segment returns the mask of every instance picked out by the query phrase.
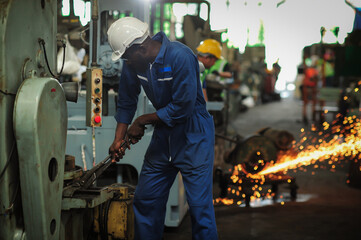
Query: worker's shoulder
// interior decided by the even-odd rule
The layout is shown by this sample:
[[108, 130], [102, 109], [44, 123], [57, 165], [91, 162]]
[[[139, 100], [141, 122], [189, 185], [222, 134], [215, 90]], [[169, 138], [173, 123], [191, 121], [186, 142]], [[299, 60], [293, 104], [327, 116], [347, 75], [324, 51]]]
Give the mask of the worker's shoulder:
[[176, 41], [170, 41], [168, 46], [167, 51], [169, 54], [180, 55], [194, 55], [193, 51], [187, 46], [184, 44], [180, 42]]

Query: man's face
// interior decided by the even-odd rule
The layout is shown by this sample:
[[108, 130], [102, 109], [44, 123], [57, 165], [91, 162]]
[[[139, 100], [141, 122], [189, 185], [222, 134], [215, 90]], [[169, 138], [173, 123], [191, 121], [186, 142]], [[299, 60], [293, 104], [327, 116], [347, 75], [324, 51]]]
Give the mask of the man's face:
[[144, 55], [145, 50], [143, 46], [138, 44], [134, 44], [136, 45], [132, 45], [129, 49], [128, 48], [122, 56], [122, 58], [127, 65], [135, 70], [135, 71], [140, 72], [144, 72], [148, 69], [149, 65], [149, 63], [145, 54]]
[[198, 55], [198, 60], [202, 62], [205, 68], [207, 69], [211, 68], [214, 64], [215, 63], [215, 59], [214, 58], [210, 56], [206, 56]]

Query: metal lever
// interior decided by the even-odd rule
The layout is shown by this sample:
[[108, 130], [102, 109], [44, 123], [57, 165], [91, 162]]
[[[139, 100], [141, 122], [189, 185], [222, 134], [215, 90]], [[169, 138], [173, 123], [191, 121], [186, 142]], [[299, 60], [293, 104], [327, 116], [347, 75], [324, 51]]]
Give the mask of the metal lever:
[[[72, 197], [73, 195], [77, 190], [89, 188], [100, 175], [113, 163], [111, 158], [111, 154], [109, 154], [105, 159], [100, 162], [94, 167], [86, 172], [80, 179], [80, 180], [76, 181], [65, 187], [64, 186], [63, 193], [63, 197]], [[126, 141], [121, 144], [120, 148], [124, 147], [127, 143], [127, 141]]]
[[80, 186], [85, 189], [92, 185], [97, 178], [98, 177], [112, 164], [111, 157], [110, 153], [104, 160], [100, 162], [94, 167], [87, 172], [86, 173], [80, 180]]
[[[80, 180], [80, 186], [84, 189], [85, 189], [91, 186], [98, 177], [113, 163], [111, 158], [111, 154], [109, 154], [104, 160], [100, 162], [94, 167], [87, 172], [86, 173]], [[124, 147], [127, 143], [127, 141], [125, 141], [121, 144], [120, 148]]]

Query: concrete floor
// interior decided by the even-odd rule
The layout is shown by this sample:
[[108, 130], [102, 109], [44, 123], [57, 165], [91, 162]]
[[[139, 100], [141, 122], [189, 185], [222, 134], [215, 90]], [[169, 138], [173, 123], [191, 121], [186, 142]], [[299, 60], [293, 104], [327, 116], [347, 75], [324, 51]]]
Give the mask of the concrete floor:
[[[349, 187], [346, 183], [349, 168], [349, 162], [345, 161], [332, 172], [327, 169], [315, 169], [311, 166], [306, 167], [306, 171], [287, 172], [289, 176], [294, 176], [299, 187], [296, 201], [290, 201], [289, 190], [280, 184], [279, 192], [280, 197], [277, 201], [265, 200], [252, 203], [250, 208], [235, 205], [227, 206], [215, 206], [216, 221], [220, 240], [254, 239], [285, 240], [316, 240], [321, 239], [334, 240], [361, 239], [361, 189]], [[287, 98], [280, 101], [256, 106], [241, 114], [230, 123], [230, 129], [243, 136], [253, 135], [257, 130], [266, 127], [272, 127], [278, 129], [287, 130], [293, 134], [298, 141], [301, 127], [309, 130], [309, 126], [302, 125], [301, 118], [302, 103], [292, 98]], [[166, 228], [164, 234], [164, 240], [191, 240], [191, 225], [188, 213], [178, 228]], [[214, 191], [216, 195], [218, 190], [215, 182]]]

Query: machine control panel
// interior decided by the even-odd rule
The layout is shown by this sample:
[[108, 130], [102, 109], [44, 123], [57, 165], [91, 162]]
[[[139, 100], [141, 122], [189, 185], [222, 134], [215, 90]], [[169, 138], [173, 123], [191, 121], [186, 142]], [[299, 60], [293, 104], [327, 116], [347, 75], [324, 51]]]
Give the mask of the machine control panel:
[[102, 124], [102, 73], [102, 69], [98, 68], [87, 68], [86, 99], [86, 125], [90, 127], [100, 127]]

